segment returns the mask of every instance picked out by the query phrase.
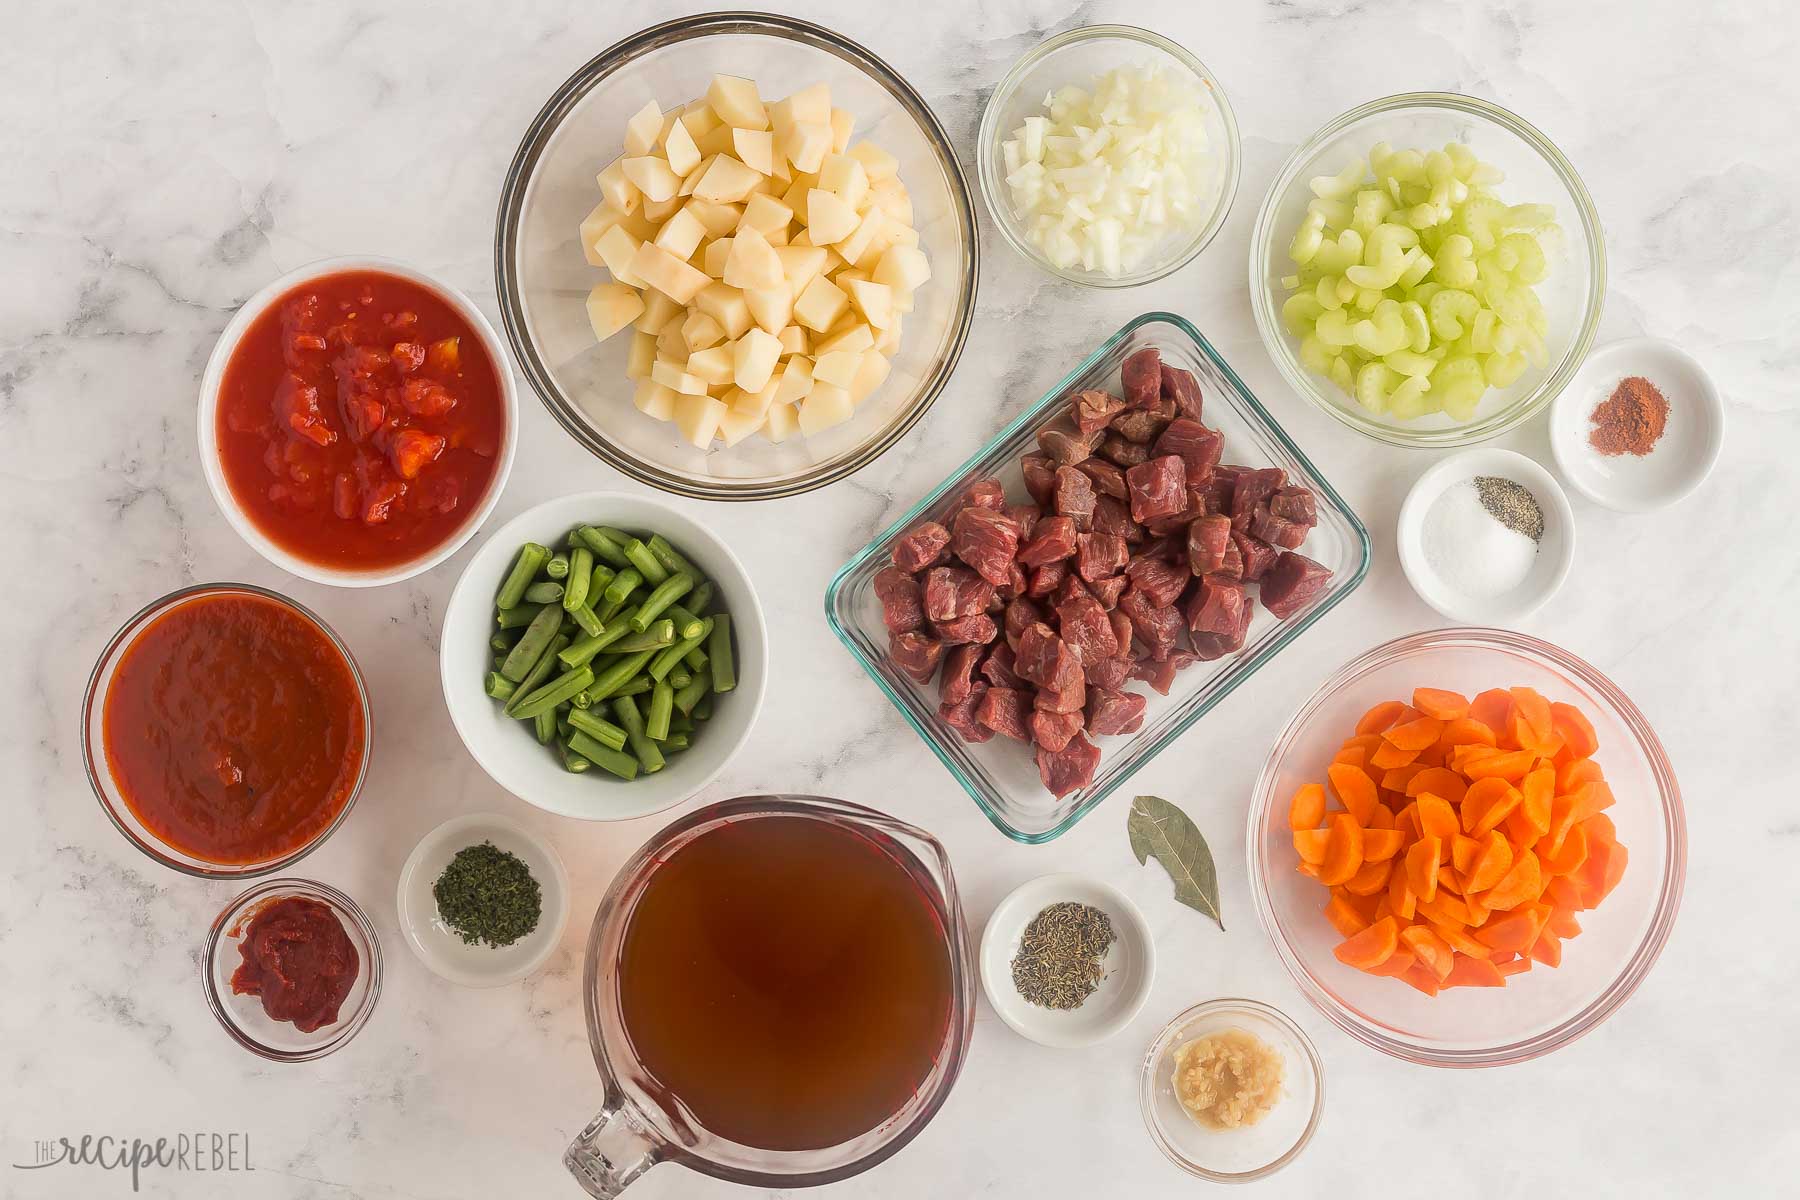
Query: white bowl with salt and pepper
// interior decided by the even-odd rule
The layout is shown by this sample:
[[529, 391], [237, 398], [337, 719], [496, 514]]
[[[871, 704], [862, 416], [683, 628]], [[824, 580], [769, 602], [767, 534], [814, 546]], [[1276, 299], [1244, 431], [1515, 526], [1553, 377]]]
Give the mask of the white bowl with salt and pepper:
[[[1155, 974], [1155, 947], [1151, 931], [1139, 908], [1119, 890], [1096, 879], [1070, 873], [1041, 876], [1018, 887], [1001, 901], [987, 921], [978, 956], [984, 991], [994, 1010], [1015, 1033], [1043, 1045], [1061, 1048], [1085, 1047], [1103, 1041], [1122, 1031], [1141, 1010], [1150, 993]], [[1099, 963], [1104, 973], [1094, 990], [1074, 1009], [1057, 1009], [1029, 1002], [1014, 983], [1013, 964], [1020, 951], [1028, 925], [1048, 907], [1067, 901], [1104, 911], [1115, 937]]]
[[1425, 472], [1408, 493], [1398, 516], [1397, 546], [1404, 573], [1417, 594], [1436, 611], [1455, 621], [1479, 624], [1504, 624], [1524, 618], [1545, 604], [1560, 588], [1572, 565], [1575, 546], [1574, 517], [1565, 493], [1550, 473], [1533, 460], [1511, 451], [1481, 447], [1444, 459]]

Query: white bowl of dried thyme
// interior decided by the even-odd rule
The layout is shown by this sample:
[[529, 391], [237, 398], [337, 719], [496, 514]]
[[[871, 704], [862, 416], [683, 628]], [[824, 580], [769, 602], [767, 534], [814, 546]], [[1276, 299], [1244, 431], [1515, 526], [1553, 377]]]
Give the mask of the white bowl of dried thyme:
[[1047, 1046], [1068, 1048], [1094, 1045], [1120, 1032], [1142, 1010], [1155, 976], [1155, 948], [1149, 927], [1140, 911], [1122, 892], [1098, 880], [1067, 873], [1042, 876], [1021, 885], [1000, 902], [987, 922], [980, 949], [981, 978], [988, 1001], [1000, 1018], [1019, 1035]]

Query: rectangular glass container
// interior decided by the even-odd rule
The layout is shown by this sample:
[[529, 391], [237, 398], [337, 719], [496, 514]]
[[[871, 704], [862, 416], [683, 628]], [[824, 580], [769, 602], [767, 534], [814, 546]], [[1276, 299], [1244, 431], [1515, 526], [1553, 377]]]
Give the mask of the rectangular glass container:
[[[961, 467], [841, 568], [827, 589], [825, 610], [834, 632], [998, 829], [1012, 839], [1029, 844], [1045, 843], [1062, 834], [1358, 586], [1370, 563], [1370, 539], [1361, 522], [1204, 337], [1185, 318], [1154, 311], [1130, 321]], [[1101, 762], [1090, 785], [1057, 799], [1041, 784], [1031, 747], [1000, 735], [980, 745], [967, 743], [938, 717], [937, 683], [918, 685], [894, 664], [872, 578], [889, 563], [892, 543], [924, 519], [945, 520], [964, 489], [985, 476], [1002, 481], [1012, 502], [1027, 501], [1018, 460], [1037, 451], [1036, 432], [1062, 414], [1070, 397], [1089, 388], [1121, 394], [1120, 369], [1125, 357], [1145, 346], [1157, 346], [1163, 362], [1192, 372], [1202, 385], [1204, 422], [1224, 434], [1224, 462], [1257, 467], [1277, 466], [1316, 495], [1318, 522], [1299, 552], [1332, 569], [1332, 581], [1307, 607], [1283, 622], [1258, 605], [1243, 649], [1220, 660], [1196, 663], [1177, 674], [1169, 696], [1160, 696], [1140, 681], [1126, 685], [1149, 699], [1143, 727], [1130, 737], [1098, 737]]]

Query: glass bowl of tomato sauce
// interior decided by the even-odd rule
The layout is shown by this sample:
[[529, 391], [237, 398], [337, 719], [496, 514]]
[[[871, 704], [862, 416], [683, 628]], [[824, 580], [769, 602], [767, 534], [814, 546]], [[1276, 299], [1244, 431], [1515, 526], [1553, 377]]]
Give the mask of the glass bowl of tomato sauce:
[[321, 844], [345, 820], [367, 778], [372, 714], [364, 679], [348, 648], [320, 618], [284, 595], [248, 584], [214, 583], [180, 589], [156, 600], [131, 617], [107, 644], [91, 673], [83, 705], [82, 748], [86, 773], [106, 816], [143, 854], [172, 869], [202, 878], [233, 879], [264, 875], [289, 867]]
[[234, 528], [263, 557], [299, 577], [335, 586], [377, 586], [413, 577], [449, 557], [473, 535], [497, 503], [513, 460], [517, 438], [517, 396], [498, 335], [470, 299], [439, 278], [395, 260], [360, 256], [312, 262], [272, 282], [243, 305], [218, 340], [201, 383], [198, 429], [201, 462], [215, 501]]

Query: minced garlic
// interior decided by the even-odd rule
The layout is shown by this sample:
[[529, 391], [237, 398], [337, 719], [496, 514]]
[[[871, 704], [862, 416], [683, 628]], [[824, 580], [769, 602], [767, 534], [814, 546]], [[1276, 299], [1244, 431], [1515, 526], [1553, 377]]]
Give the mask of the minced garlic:
[[1258, 1124], [1281, 1098], [1285, 1063], [1279, 1051], [1244, 1029], [1232, 1028], [1184, 1043], [1173, 1052], [1173, 1084], [1177, 1098], [1192, 1118], [1210, 1129], [1233, 1129]]

